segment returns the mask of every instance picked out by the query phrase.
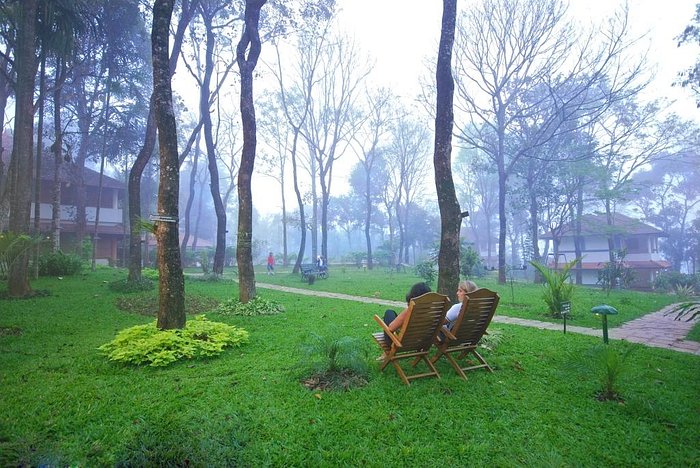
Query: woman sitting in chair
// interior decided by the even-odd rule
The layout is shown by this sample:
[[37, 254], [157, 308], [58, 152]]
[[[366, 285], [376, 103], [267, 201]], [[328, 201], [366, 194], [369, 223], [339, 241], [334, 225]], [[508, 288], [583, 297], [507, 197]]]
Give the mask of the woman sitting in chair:
[[466, 280], [459, 283], [456, 295], [457, 293], [458, 302], [451, 306], [446, 315], [444, 326], [451, 331], [455, 321], [459, 315], [462, 305], [467, 295], [468, 294], [478, 289], [477, 284], [470, 280]]
[[[390, 309], [386, 309], [383, 319], [384, 323], [388, 326], [389, 330], [393, 333], [400, 329], [404, 322], [408, 310], [408, 306], [402, 312], [397, 315], [395, 311]], [[406, 301], [409, 305], [411, 300], [431, 291], [430, 287], [424, 282], [420, 282], [413, 285], [406, 296]], [[391, 343], [391, 339], [385, 332], [385, 338], [389, 344]], [[376, 359], [378, 360], [382, 360], [385, 354], [383, 354]]]

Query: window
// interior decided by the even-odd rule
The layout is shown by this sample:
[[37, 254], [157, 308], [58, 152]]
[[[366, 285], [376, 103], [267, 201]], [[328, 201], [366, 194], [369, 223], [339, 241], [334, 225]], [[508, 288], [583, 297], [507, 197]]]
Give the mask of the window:
[[647, 237], [636, 236], [634, 237], [629, 237], [625, 239], [625, 245], [628, 254], [644, 253], [648, 253], [647, 242]]

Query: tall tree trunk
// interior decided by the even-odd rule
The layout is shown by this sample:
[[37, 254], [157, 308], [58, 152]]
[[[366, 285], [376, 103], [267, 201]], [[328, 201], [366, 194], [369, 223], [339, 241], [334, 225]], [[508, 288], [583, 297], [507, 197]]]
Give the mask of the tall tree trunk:
[[181, 256], [184, 262], [186, 262], [186, 251], [190, 236], [191, 214], [191, 210], [195, 196], [195, 186], [198, 168], [198, 161], [200, 153], [200, 132], [198, 132], [196, 138], [196, 145], [195, 143], [193, 162], [189, 182], [189, 189], [188, 198], [186, 204], [184, 219], [185, 224], [183, 238], [181, 244]]
[[59, 58], [56, 65], [53, 94], [54, 115], [53, 113], [55, 139], [52, 145], [52, 150], [54, 154], [54, 169], [52, 203], [52, 222], [51, 226], [53, 242], [53, 252], [56, 253], [60, 249], [61, 211], [60, 203], [61, 197], [61, 172], [64, 159], [63, 150], [63, 131], [61, 115], [62, 99], [62, 89], [65, 78], [65, 64], [63, 60]]
[[[33, 160], [33, 143], [34, 93], [36, 69], [35, 47], [36, 29], [37, 0], [26, 0], [19, 3], [19, 15], [16, 56], [15, 56], [17, 75], [15, 109], [15, 125], [13, 147], [13, 162], [15, 166], [11, 181], [9, 230], [17, 234], [28, 234], [30, 221], [31, 183]], [[12, 264], [8, 276], [8, 296], [13, 297], [24, 297], [31, 292], [28, 274], [28, 254], [24, 253]]]
[[105, 155], [107, 144], [107, 140], [111, 94], [111, 74], [112, 68], [110, 67], [106, 83], [107, 89], [105, 100], [105, 110], [103, 138], [100, 160], [100, 167], [98, 183], [98, 188], [96, 208], [94, 226], [92, 238], [92, 261], [91, 266], [93, 272], [96, 268], [96, 261], [97, 243], [99, 239], [98, 233], [102, 196], [103, 180], [105, 161]]
[[441, 219], [441, 239], [438, 260], [438, 293], [454, 297], [459, 281], [459, 232], [462, 219], [455, 191], [451, 168], [451, 140], [454, 121], [453, 103], [454, 83], [452, 75], [451, 62], [455, 31], [457, 0], [443, 0], [443, 16], [436, 71], [437, 93], [436, 107], [434, 161], [436, 186]]
[[293, 173], [293, 183], [299, 209], [300, 221], [300, 241], [298, 253], [292, 273], [299, 273], [301, 263], [302, 263], [306, 246], [306, 220], [303, 200], [298, 181], [297, 152], [297, 144], [300, 131], [298, 127], [294, 127], [294, 134], [291, 157]]
[[372, 209], [371, 192], [371, 170], [368, 164], [364, 164], [366, 177], [365, 180], [365, 227], [364, 231], [367, 251], [367, 261], [368, 269], [373, 269], [372, 249], [370, 231]]
[[[33, 229], [34, 235], [40, 235], [40, 226], [41, 212], [40, 208], [41, 198], [41, 174], [43, 143], [44, 112], [45, 104], [45, 82], [46, 54], [42, 50], [41, 57], [39, 83], [39, 98], [38, 96], [39, 109], [37, 133], [36, 165], [34, 179], [34, 221]], [[33, 250], [33, 265], [32, 274], [34, 279], [37, 279], [39, 275], [39, 264], [40, 244], [36, 243]]]
[[[580, 259], [583, 257], [583, 239], [581, 235], [582, 227], [583, 205], [583, 180], [579, 180], [577, 191], [576, 212], [572, 218], [574, 226], [574, 236], [575, 258]], [[580, 261], [575, 268], [575, 280], [577, 285], [582, 285], [582, 265]]]
[[238, 179], [239, 211], [237, 249], [237, 254], [239, 277], [239, 300], [243, 303], [247, 303], [256, 296], [255, 278], [252, 255], [252, 204], [251, 181], [256, 153], [256, 128], [255, 111], [253, 95], [253, 73], [261, 51], [261, 45], [258, 28], [260, 16], [260, 10], [267, 0], [245, 0], [245, 22], [242, 35], [236, 49], [237, 61], [240, 70], [241, 88], [240, 105], [243, 135], [243, 144]]
[[[143, 145], [129, 173], [128, 186], [128, 197], [130, 234], [129, 241], [128, 281], [135, 281], [140, 280], [142, 259], [141, 232], [139, 221], [141, 217], [141, 181], [143, 172], [151, 157], [154, 150], [156, 137], [156, 127], [154, 113], [154, 101], [152, 95], [149, 105], [149, 112]], [[174, 74], [187, 26], [195, 12], [195, 7], [199, 0], [182, 0], [180, 18], [173, 42], [169, 63], [170, 77]], [[148, 235], [146, 235], [146, 242], [148, 241]], [[146, 252], [148, 248], [146, 244]]]
[[184, 328], [186, 320], [184, 306], [184, 277], [181, 265], [178, 234], [179, 168], [176, 124], [172, 100], [171, 77], [169, 62], [169, 32], [174, 0], [155, 0], [153, 10], [152, 45], [155, 119], [157, 123], [160, 154], [160, 180], [158, 196], [158, 215], [164, 218], [156, 224], [156, 236], [158, 243], [159, 291], [159, 307], [157, 325], [159, 329], [167, 329]]
[[225, 257], [226, 235], [226, 215], [220, 192], [219, 177], [216, 154], [216, 148], [214, 144], [210, 105], [210, 82], [214, 67], [213, 53], [214, 53], [215, 38], [210, 18], [203, 14], [202, 16], [204, 20], [207, 32], [205, 58], [205, 72], [200, 91], [200, 115], [203, 121], [204, 135], [207, 150], [208, 166], [210, 177], [210, 189], [217, 219], [216, 244], [212, 270], [214, 274], [222, 275]]

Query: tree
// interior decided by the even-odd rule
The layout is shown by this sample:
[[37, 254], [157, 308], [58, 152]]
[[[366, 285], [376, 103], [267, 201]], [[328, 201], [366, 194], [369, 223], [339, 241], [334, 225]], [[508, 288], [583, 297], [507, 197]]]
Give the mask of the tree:
[[157, 325], [159, 329], [184, 328], [186, 320], [184, 306], [184, 279], [180, 257], [178, 228], [179, 166], [177, 140], [177, 131], [172, 99], [170, 58], [169, 53], [169, 32], [174, 0], [155, 0], [153, 8], [153, 25], [151, 33], [153, 65], [153, 102], [155, 110], [155, 120], [157, 125], [160, 156], [160, 182], [158, 196], [158, 215], [163, 218], [156, 223], [155, 233], [158, 244], [159, 290], [159, 307]]
[[364, 197], [365, 212], [364, 221], [364, 227], [367, 252], [367, 269], [373, 269], [373, 261], [370, 231], [373, 208], [381, 185], [382, 181], [373, 181], [374, 167], [382, 163], [380, 144], [389, 129], [389, 122], [392, 116], [391, 110], [393, 97], [388, 89], [381, 89], [372, 95], [367, 94], [368, 114], [363, 125], [352, 138], [359, 149], [357, 155], [364, 172], [364, 183], [360, 192]]
[[[567, 18], [565, 5], [559, 0], [484, 0], [467, 13], [460, 24], [455, 54], [457, 58], [455, 74], [460, 108], [470, 124], [459, 126], [456, 136], [468, 146], [483, 150], [495, 164], [499, 178], [499, 282], [505, 283], [505, 250], [507, 225], [506, 206], [509, 177], [519, 159], [536, 156], [538, 148], [556, 135], [585, 127], [613, 103], [623, 100], [637, 93], [646, 84], [637, 82], [643, 68], [643, 60], [627, 60], [627, 12], [618, 13], [609, 23], [606, 30], [590, 32], [586, 37], [577, 37], [574, 26]], [[530, 133], [526, 139], [511, 139], [525, 120], [529, 123]], [[568, 121], [575, 121], [576, 125], [564, 126]], [[529, 95], [538, 99], [525, 99]]]
[[[696, 96], [696, 104], [700, 108], [700, 60], [697, 60], [693, 66], [679, 73], [678, 81], [675, 83], [685, 87], [689, 87]], [[700, 44], [700, 2], [696, 6], [696, 10], [691, 22], [677, 38], [679, 47], [687, 43], [693, 43]]]
[[[37, 67], [37, 59], [35, 55], [37, 0], [20, 1], [18, 15], [17, 47], [15, 56], [17, 79], [15, 90], [15, 125], [9, 185], [10, 191], [10, 207], [9, 230], [15, 234], [29, 234], [31, 190], [31, 179], [33, 168], [34, 90]], [[24, 297], [31, 292], [28, 274], [28, 252], [25, 251], [12, 265], [8, 277], [8, 296], [13, 297]]]
[[460, 243], [459, 236], [462, 218], [460, 207], [456, 196], [451, 166], [452, 134], [454, 123], [453, 97], [454, 93], [454, 81], [452, 75], [452, 50], [454, 42], [456, 18], [456, 0], [443, 0], [443, 15], [436, 70], [437, 95], [436, 99], [435, 138], [433, 162], [435, 170], [435, 181], [441, 220], [441, 231], [438, 261], [438, 293], [449, 295], [455, 291], [459, 282], [459, 261]]
[[[141, 178], [155, 148], [157, 126], [155, 119], [155, 103], [151, 95], [148, 115], [143, 144], [137, 156], [129, 173], [128, 183], [129, 217], [130, 235], [128, 268], [129, 268], [128, 281], [138, 281], [141, 277], [141, 265], [142, 261], [141, 248]], [[174, 74], [187, 26], [195, 12], [195, 8], [198, 0], [181, 0], [181, 13], [174, 38], [172, 50], [169, 61], [170, 75]]]
[[244, 28], [236, 49], [236, 58], [240, 73], [241, 85], [240, 105], [243, 134], [243, 146], [238, 176], [239, 213], [237, 235], [237, 254], [239, 277], [239, 298], [242, 303], [247, 303], [256, 296], [255, 279], [252, 255], [252, 204], [251, 181], [255, 162], [257, 141], [256, 136], [256, 121], [253, 94], [253, 72], [256, 66], [261, 50], [261, 44], [259, 32], [260, 12], [267, 0], [245, 0]]

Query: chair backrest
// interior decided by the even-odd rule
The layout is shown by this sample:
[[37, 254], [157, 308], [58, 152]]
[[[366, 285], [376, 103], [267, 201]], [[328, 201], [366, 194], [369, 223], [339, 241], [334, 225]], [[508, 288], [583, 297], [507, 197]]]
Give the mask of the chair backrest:
[[423, 350], [428, 349], [432, 344], [439, 330], [440, 325], [443, 321], [450, 304], [450, 300], [447, 296], [431, 292], [410, 300], [407, 316], [401, 328], [401, 331], [397, 337], [401, 344], [400, 352]]
[[492, 319], [500, 299], [499, 295], [495, 292], [485, 288], [482, 288], [467, 294], [461, 310], [451, 330], [452, 334], [456, 336], [456, 340], [450, 340], [448, 345], [469, 344], [476, 345], [484, 334]]

